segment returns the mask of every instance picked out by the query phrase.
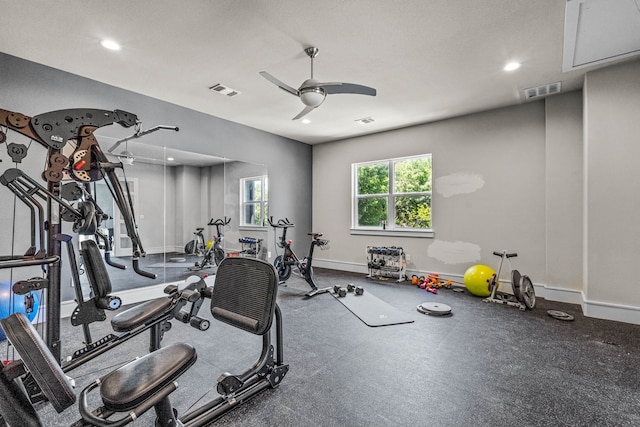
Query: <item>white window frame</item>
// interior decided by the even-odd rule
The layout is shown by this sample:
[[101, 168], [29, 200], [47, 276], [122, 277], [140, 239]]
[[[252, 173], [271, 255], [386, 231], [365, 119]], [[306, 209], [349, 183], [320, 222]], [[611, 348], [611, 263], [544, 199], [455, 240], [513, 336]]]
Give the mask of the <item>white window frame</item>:
[[[267, 226], [268, 192], [268, 176], [265, 175], [243, 178], [240, 179], [240, 207], [241, 205], [240, 214], [240, 227], [244, 227], [263, 228]], [[262, 191], [260, 200], [252, 201], [247, 201], [245, 195], [246, 181], [260, 181]], [[261, 224], [254, 224], [248, 223], [245, 217], [246, 207], [248, 205], [258, 205], [263, 216]]]
[[[352, 226], [350, 230], [352, 235], [372, 235], [387, 236], [420, 237], [433, 238], [435, 235], [433, 224], [434, 224], [433, 213], [433, 157], [431, 153], [420, 155], [386, 159], [356, 163], [352, 163]], [[424, 158], [431, 158], [431, 167], [432, 191], [412, 193], [395, 193], [395, 172], [394, 167], [396, 162], [410, 160], [421, 159]], [[394, 201], [397, 196], [416, 196], [427, 195], [431, 198], [432, 217], [431, 218], [431, 228], [427, 229], [405, 228], [396, 228], [394, 219], [395, 217], [395, 205]], [[377, 164], [387, 163], [389, 167], [389, 192], [380, 194], [368, 194], [362, 196], [358, 195], [358, 167]], [[387, 198], [387, 224], [376, 226], [358, 226], [358, 200], [371, 197], [383, 198]]]

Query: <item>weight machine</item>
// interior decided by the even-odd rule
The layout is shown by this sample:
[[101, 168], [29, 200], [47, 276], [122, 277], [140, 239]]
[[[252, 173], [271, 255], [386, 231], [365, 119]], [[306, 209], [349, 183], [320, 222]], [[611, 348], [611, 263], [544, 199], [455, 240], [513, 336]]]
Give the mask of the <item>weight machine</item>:
[[[230, 410], [266, 389], [278, 387], [290, 367], [283, 363], [283, 345], [281, 312], [277, 304], [278, 277], [274, 267], [265, 261], [252, 258], [225, 258], [219, 267], [215, 284], [209, 296], [211, 303], [210, 311], [214, 319], [248, 332], [262, 337], [262, 349], [258, 360], [245, 372], [238, 374], [224, 373], [217, 378], [216, 390], [220, 396], [178, 417], [168, 398], [178, 386], [178, 378], [193, 365], [197, 357], [196, 351], [190, 344], [176, 343], [159, 349], [125, 365], [88, 385], [80, 394], [79, 411], [82, 418], [73, 426], [125, 426], [153, 407], [156, 413], [156, 425], [162, 427], [200, 427], [209, 425]], [[31, 376], [46, 398], [58, 413], [74, 404], [77, 399], [64, 372], [57, 364], [52, 353], [42, 341], [30, 322], [19, 312], [0, 320], [8, 338], [22, 358], [2, 367], [0, 373], [0, 413], [10, 425], [43, 426], [39, 416], [23, 390], [21, 382], [25, 376]], [[99, 388], [101, 407], [90, 410], [88, 395]], [[276, 338], [272, 344], [272, 332]]]
[[[124, 221], [128, 235], [131, 240], [133, 253], [132, 263], [135, 273], [154, 279], [155, 274], [142, 270], [139, 265], [139, 258], [146, 255], [139, 235], [128, 188], [123, 190], [115, 170], [123, 167], [121, 163], [110, 163], [100, 147], [93, 133], [98, 128], [116, 123], [127, 128], [139, 123], [136, 115], [122, 110], [72, 109], [54, 111], [31, 117], [15, 112], [0, 109], [0, 144], [7, 140], [6, 130], [12, 130], [31, 139], [47, 149], [45, 168], [41, 177], [47, 182], [46, 188], [17, 168], [9, 168], [0, 175], [0, 183], [9, 189], [30, 210], [31, 230], [31, 245], [23, 255], [0, 256], [0, 268], [18, 268], [30, 265], [41, 265], [46, 275], [45, 279], [21, 281], [21, 291], [46, 289], [47, 317], [45, 339], [56, 360], [60, 363], [60, 299], [61, 277], [60, 260], [63, 242], [66, 238], [62, 233], [61, 221], [72, 221], [74, 231], [80, 234], [96, 234], [101, 215], [92, 199], [83, 197], [82, 187], [63, 193], [62, 179], [66, 176], [76, 182], [84, 185], [105, 178]], [[7, 152], [14, 163], [19, 164], [28, 153], [29, 147], [23, 144], [7, 143]], [[81, 194], [75, 206], [61, 196], [76, 193]], [[68, 157], [62, 152], [69, 142], [74, 148]], [[46, 203], [46, 214], [42, 202]]]

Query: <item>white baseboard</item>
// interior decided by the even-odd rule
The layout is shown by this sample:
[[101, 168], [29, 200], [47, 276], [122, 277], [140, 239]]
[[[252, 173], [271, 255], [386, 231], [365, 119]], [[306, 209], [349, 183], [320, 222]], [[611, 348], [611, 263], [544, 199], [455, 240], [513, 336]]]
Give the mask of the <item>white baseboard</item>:
[[640, 324], [640, 307], [628, 306], [619, 304], [607, 303], [587, 300], [582, 293], [583, 300], [582, 305], [583, 314], [588, 317], [610, 320], [634, 324]]
[[[538, 283], [534, 283], [535, 295], [546, 300], [566, 303], [580, 305], [585, 316], [589, 317], [635, 324], [640, 324], [640, 307], [630, 306], [587, 300], [583, 292], [579, 290], [554, 286]], [[367, 274], [368, 270], [367, 266], [362, 264], [328, 260], [318, 260], [314, 259], [314, 265], [318, 267], [351, 272]], [[411, 270], [407, 270], [406, 274], [409, 278], [413, 275], [420, 276], [426, 276], [430, 274], [437, 274], [444, 280], [450, 279], [459, 282], [463, 282], [463, 276], [458, 274], [452, 274], [436, 272], [427, 272]], [[502, 285], [510, 284], [509, 281], [501, 280]], [[506, 291], [509, 286], [501, 286], [501, 290]]]
[[350, 272], [367, 274], [368, 270], [367, 266], [362, 264], [345, 262], [319, 259], [313, 258], [313, 266], [321, 268], [325, 268], [337, 270]]
[[149, 254], [158, 254], [175, 252], [182, 253], [184, 249], [184, 246], [181, 247], [177, 246], [173, 247], [169, 246], [165, 247], [155, 247], [145, 248], [146, 253]]

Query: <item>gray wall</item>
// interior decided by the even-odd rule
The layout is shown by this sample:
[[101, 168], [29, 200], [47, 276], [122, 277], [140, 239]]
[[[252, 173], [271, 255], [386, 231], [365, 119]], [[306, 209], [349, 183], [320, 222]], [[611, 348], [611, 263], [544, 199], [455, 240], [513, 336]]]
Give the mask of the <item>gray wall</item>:
[[607, 309], [623, 307], [633, 316], [637, 316], [640, 308], [639, 276], [636, 269], [640, 254], [640, 204], [638, 162], [640, 158], [640, 60], [618, 66], [592, 72], [587, 75], [585, 86], [584, 130], [585, 134], [584, 161], [585, 179], [584, 276], [584, 291], [587, 301], [586, 312], [598, 317], [608, 315]]
[[565, 293], [554, 291], [559, 290], [580, 292], [582, 288], [582, 232], [583, 228], [582, 213], [583, 178], [582, 131], [582, 92], [574, 92], [565, 95], [549, 97], [545, 100], [546, 141], [545, 145], [546, 209], [546, 258], [547, 268], [546, 287], [549, 298], [553, 292], [553, 299], [573, 302], [573, 298]]
[[[462, 275], [472, 264], [486, 264], [496, 268], [497, 258], [491, 255], [493, 251], [506, 249], [520, 253], [514, 264], [538, 283], [545, 280], [545, 189], [544, 182], [545, 138], [544, 127], [545, 113], [544, 102], [540, 101], [516, 107], [501, 109], [420, 126], [402, 129], [313, 147], [314, 174], [313, 189], [313, 227], [331, 241], [331, 249], [318, 254], [317, 259], [325, 259], [337, 264], [350, 264], [354, 267], [366, 265], [366, 245], [402, 246], [411, 258], [406, 264], [409, 271], [422, 273], [435, 272]], [[432, 212], [435, 238], [421, 238], [350, 235], [351, 217], [351, 163], [415, 155], [432, 152], [434, 193]], [[466, 182], [467, 192], [453, 194], [443, 191], [442, 180], [450, 177]]]
[[[120, 109], [137, 114], [145, 129], [158, 125], [174, 125], [180, 128], [179, 132], [157, 132], [146, 137], [144, 142], [166, 147], [256, 163], [264, 165], [268, 172], [270, 180], [271, 212], [274, 216], [286, 216], [294, 218], [300, 226], [291, 232], [293, 238], [303, 239], [311, 225], [311, 147], [305, 144], [234, 123], [155, 99], [0, 53], [0, 108], [32, 116], [46, 112], [71, 108], [99, 108], [109, 110]], [[1, 256], [11, 249], [11, 227], [14, 217], [10, 206], [3, 202], [0, 208], [0, 218], [3, 222], [0, 228]], [[35, 177], [39, 179], [46, 153], [44, 148], [38, 145], [32, 147], [25, 163], [30, 166]], [[132, 135], [132, 130], [113, 125], [99, 130], [101, 134], [116, 138]], [[2, 202], [12, 200], [12, 195], [7, 189], [0, 188]], [[3, 149], [1, 171], [11, 166]], [[63, 300], [72, 298], [71, 288], [63, 292]], [[14, 280], [30, 277], [16, 272]], [[27, 230], [24, 222], [19, 225], [23, 231]], [[143, 210], [140, 214], [147, 216]]]

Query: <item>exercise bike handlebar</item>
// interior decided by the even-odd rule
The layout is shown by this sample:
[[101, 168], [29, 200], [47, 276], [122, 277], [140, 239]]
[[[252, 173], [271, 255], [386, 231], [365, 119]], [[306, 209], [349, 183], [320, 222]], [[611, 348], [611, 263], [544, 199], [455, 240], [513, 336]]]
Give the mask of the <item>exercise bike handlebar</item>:
[[507, 253], [506, 250], [504, 250], [500, 252], [496, 251], [493, 252], [494, 255], [501, 257], [504, 255], [507, 258], [516, 257], [517, 255], [517, 253]]
[[229, 224], [231, 220], [231, 218], [227, 218], [225, 215], [224, 219], [220, 218], [219, 218], [214, 221], [213, 218], [211, 219], [207, 225], [212, 226], [225, 226]]
[[293, 227], [296, 225], [295, 224], [291, 222], [288, 218], [280, 219], [275, 223], [274, 224], [273, 217], [269, 217], [268, 221], [271, 226], [275, 228], [286, 228]]

